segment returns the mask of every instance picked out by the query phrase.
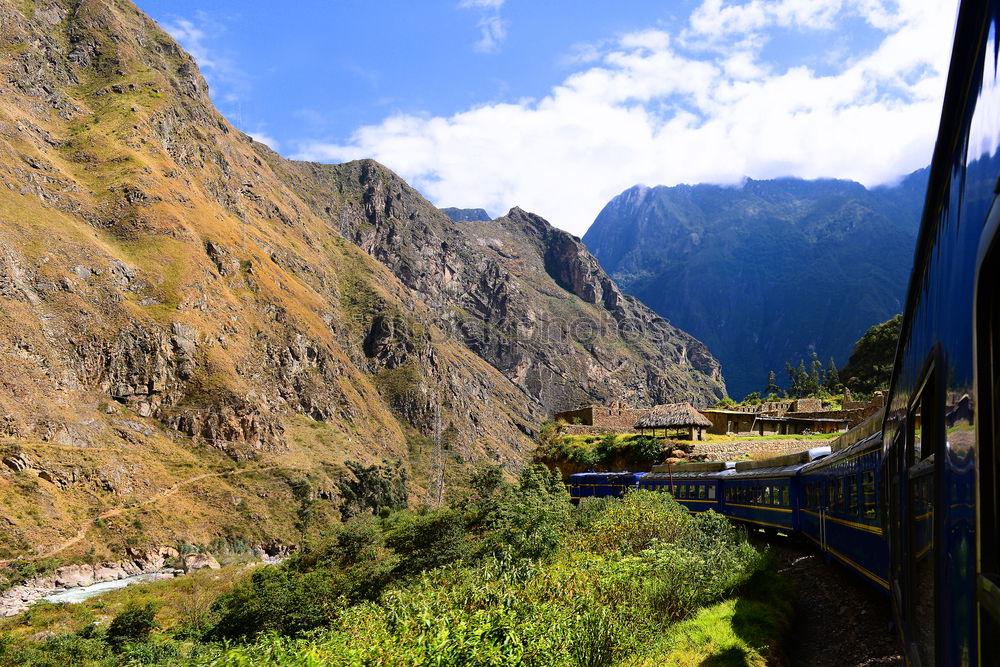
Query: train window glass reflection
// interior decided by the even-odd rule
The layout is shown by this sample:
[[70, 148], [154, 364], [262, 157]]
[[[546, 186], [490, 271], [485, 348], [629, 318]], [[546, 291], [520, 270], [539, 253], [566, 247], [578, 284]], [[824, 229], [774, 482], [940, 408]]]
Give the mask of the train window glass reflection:
[[771, 493], [771, 489], [769, 486], [765, 486], [764, 489], [763, 504], [770, 504]]
[[866, 519], [876, 519], [875, 482], [875, 473], [871, 470], [865, 470], [862, 475], [862, 486], [864, 514]]
[[707, 490], [705, 485], [698, 485], [698, 498], [700, 499], [704, 499], [706, 498]]
[[846, 495], [846, 504], [848, 516], [856, 517], [858, 513], [858, 497], [857, 482], [856, 477], [852, 475], [847, 478]]

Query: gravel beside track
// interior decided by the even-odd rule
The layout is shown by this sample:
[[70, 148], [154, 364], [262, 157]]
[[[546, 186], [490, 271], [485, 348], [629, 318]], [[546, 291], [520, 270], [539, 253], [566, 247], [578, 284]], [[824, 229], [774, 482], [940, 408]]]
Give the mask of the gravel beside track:
[[791, 638], [784, 652], [792, 667], [874, 667], [904, 665], [896, 636], [890, 629], [891, 611], [888, 597], [846, 568], [836, 563], [826, 563], [817, 549], [800, 538], [779, 537], [767, 541], [779, 558], [781, 572], [796, 584], [795, 615]]

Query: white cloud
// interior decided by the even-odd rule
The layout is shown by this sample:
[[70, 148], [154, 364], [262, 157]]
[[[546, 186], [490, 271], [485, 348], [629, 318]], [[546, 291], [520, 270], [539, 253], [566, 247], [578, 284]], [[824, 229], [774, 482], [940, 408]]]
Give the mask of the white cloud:
[[254, 141], [265, 144], [274, 151], [278, 151], [280, 146], [279, 142], [269, 135], [261, 131], [249, 132], [247, 133]]
[[459, 3], [459, 7], [464, 8], [480, 8], [498, 10], [503, 6], [505, 0], [463, 0]]
[[502, 18], [498, 15], [489, 15], [482, 18], [477, 25], [480, 29], [481, 33], [481, 38], [474, 46], [475, 50], [485, 53], [493, 53], [497, 51], [506, 37], [506, 25]]
[[[938, 123], [955, 13], [954, 2], [909, 3], [891, 8], [876, 0], [814, 2], [805, 0], [753, 1], [737, 6], [708, 0], [690, 17], [685, 39], [695, 34], [706, 16], [716, 16], [730, 33], [728, 44], [694, 52], [679, 45], [680, 37], [661, 31], [641, 31], [601, 46], [597, 61], [587, 62], [541, 99], [480, 106], [446, 117], [399, 114], [357, 130], [346, 144], [312, 143], [301, 146], [298, 158], [336, 161], [372, 157], [393, 168], [439, 205], [479, 206], [498, 212], [517, 205], [545, 216], [560, 227], [581, 235], [608, 199], [636, 183], [673, 185], [682, 182], [738, 183], [743, 177], [766, 178], [785, 176], [850, 178], [872, 186], [928, 164]], [[813, 30], [849, 15], [893, 28], [871, 54], [860, 54], [823, 76], [804, 66], [781, 67], [761, 59], [766, 38], [751, 35], [776, 25]]]
[[495, 53], [499, 50], [507, 35], [506, 31], [507, 23], [501, 16], [500, 12], [505, 0], [463, 0], [458, 4], [460, 8], [481, 10], [481, 17], [477, 24], [480, 31], [480, 38], [474, 45], [475, 50], [482, 53]]

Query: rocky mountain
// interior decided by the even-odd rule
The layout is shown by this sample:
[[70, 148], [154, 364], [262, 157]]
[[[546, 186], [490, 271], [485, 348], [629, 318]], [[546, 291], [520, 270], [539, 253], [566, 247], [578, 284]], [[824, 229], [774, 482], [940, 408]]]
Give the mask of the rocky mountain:
[[[343, 489], [357, 502], [378, 509], [404, 480], [412, 502], [440, 503], [471, 462], [492, 461], [516, 469], [534, 446], [534, 431], [551, 408], [586, 400], [664, 401], [682, 397], [705, 402], [725, 393], [718, 364], [703, 346], [619, 291], [580, 243], [521, 210], [492, 223], [452, 221], [386, 168], [370, 160], [333, 166], [290, 162], [235, 129], [215, 110], [194, 60], [132, 4], [111, 0], [0, 1], [0, 392], [0, 558], [35, 555], [90, 559], [165, 545], [288, 545], [327, 515], [344, 514]], [[636, 338], [645, 328], [663, 333], [659, 341]]]
[[447, 207], [440, 210], [453, 221], [459, 222], [464, 221], [490, 221], [491, 217], [484, 209], [480, 208], [463, 209], [452, 207]]
[[832, 355], [840, 366], [845, 363], [855, 340], [873, 323], [884, 321], [902, 308], [927, 180], [927, 169], [906, 176], [898, 185], [868, 189], [852, 181], [783, 179], [746, 182], [740, 187], [705, 185], [666, 187], [633, 187], [608, 202], [583, 240], [621, 288], [705, 343], [723, 364], [730, 392], [737, 397], [763, 389], [769, 369], [782, 375], [785, 362], [807, 358], [814, 349], [825, 363]]

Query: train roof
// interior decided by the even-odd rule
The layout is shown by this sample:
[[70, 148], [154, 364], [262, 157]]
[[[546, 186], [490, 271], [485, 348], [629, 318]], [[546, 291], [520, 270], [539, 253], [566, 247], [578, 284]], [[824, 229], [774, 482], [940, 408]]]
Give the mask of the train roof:
[[652, 466], [651, 473], [668, 473], [679, 474], [695, 472], [718, 472], [735, 466], [734, 462], [724, 461], [722, 462], [702, 462], [671, 464], [660, 464]]
[[875, 450], [881, 448], [882, 431], [878, 431], [861, 440], [835, 452], [831, 455], [810, 463], [803, 467], [803, 473], [807, 473], [813, 471], [848, 460], [868, 450]]
[[570, 474], [570, 478], [574, 478], [593, 479], [593, 480], [610, 478], [614, 479], [630, 477], [634, 477], [645, 473], [631, 472], [627, 471], [605, 472], [588, 471], [586, 472]]
[[829, 446], [822, 446], [782, 456], [760, 460], [736, 462], [734, 472], [727, 478], [732, 479], [743, 479], [752, 478], [794, 476], [805, 466], [814, 461], [830, 455], [831, 450]]
[[654, 481], [712, 481], [724, 478], [727, 474], [733, 472], [732, 468], [720, 471], [704, 471], [684, 472], [680, 473], [676, 472], [654, 472], [643, 475], [639, 482]]

